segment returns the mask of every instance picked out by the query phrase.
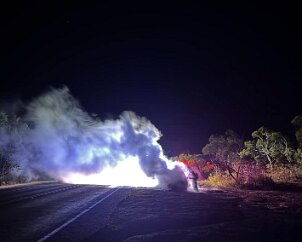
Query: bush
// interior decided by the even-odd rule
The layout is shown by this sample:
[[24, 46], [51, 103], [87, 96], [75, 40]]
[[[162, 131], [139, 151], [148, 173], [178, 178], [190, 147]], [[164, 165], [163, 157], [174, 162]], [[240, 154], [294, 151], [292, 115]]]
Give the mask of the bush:
[[236, 185], [234, 180], [227, 174], [223, 172], [217, 171], [217, 172], [210, 174], [208, 178], [206, 180], [202, 181], [201, 181], [198, 183], [202, 186], [203, 185], [214, 187], [233, 187]]
[[280, 166], [275, 166], [274, 168], [267, 171], [267, 176], [271, 178], [274, 182], [279, 183], [293, 183], [297, 182], [302, 181], [302, 170], [300, 166], [296, 165], [290, 165], [292, 166], [284, 165], [278, 165]]
[[266, 173], [266, 168], [252, 163], [244, 163], [246, 164], [241, 164], [241, 167], [239, 176], [237, 182], [226, 172], [222, 171], [219, 171], [219, 170], [214, 173], [210, 174], [210, 176], [205, 180], [201, 182], [200, 181], [200, 185], [206, 185], [214, 187], [232, 187], [236, 186], [243, 187], [257, 187], [266, 186], [264, 187], [270, 186], [274, 184], [274, 180]]
[[266, 168], [262, 166], [256, 165], [255, 163], [251, 162], [250, 162], [242, 165], [240, 175], [240, 184], [249, 185], [260, 185], [266, 183], [266, 176], [267, 178], [265, 171]]

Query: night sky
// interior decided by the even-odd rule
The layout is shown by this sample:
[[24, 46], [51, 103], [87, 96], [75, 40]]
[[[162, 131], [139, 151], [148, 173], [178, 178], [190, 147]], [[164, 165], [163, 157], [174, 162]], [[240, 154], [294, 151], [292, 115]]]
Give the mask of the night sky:
[[175, 155], [181, 152], [193, 152], [200, 153], [210, 134], [223, 132], [227, 129], [233, 129], [247, 139], [251, 132], [263, 125], [279, 130], [287, 134], [294, 133], [289, 121], [296, 115], [302, 114], [302, 105], [301, 98], [302, 90], [299, 86], [302, 75], [300, 60], [302, 55], [301, 10], [298, 5], [254, 4], [239, 5], [230, 3], [223, 5], [186, 3], [182, 5], [163, 3], [157, 5], [151, 0], [149, 4], [133, 5], [116, 1], [105, 1], [101, 4], [78, 4], [72, 3], [48, 4], [42, 3], [31, 4], [21, 3], [1, 8], [1, 48], [0, 67], [1, 74], [0, 99], [5, 100], [21, 99], [28, 101], [52, 87], [68, 86], [72, 94], [89, 113], [96, 113], [102, 118], [116, 118], [123, 110], [131, 110], [141, 116], [145, 116], [164, 134], [160, 142], [168, 155]]

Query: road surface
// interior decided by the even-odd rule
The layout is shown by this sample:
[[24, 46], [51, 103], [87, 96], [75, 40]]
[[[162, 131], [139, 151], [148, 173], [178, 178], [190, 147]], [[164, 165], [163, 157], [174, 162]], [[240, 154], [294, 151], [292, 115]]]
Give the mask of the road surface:
[[220, 190], [204, 190], [198, 193], [183, 193], [153, 189], [131, 188], [112, 188], [104, 186], [54, 183], [49, 183], [29, 185], [5, 189], [0, 189], [0, 241], [132, 241], [301, 241], [302, 217], [302, 191], [286, 192]]

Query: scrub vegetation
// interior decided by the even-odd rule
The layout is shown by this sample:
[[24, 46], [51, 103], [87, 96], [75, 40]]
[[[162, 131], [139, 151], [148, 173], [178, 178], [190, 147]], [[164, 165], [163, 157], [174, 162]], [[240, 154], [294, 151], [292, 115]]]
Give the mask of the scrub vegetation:
[[13, 152], [14, 153], [16, 149], [20, 148], [23, 144], [21, 140], [20, 135], [27, 127], [26, 123], [21, 123], [20, 119], [14, 115], [9, 115], [3, 112], [0, 112], [0, 133], [1, 137], [0, 142], [0, 186], [5, 184], [9, 184], [20, 183], [24, 182], [28, 179], [22, 175], [21, 176], [20, 169], [20, 161], [19, 161], [13, 157]]
[[214, 134], [209, 137], [209, 142], [202, 148], [202, 154], [179, 154], [178, 160], [198, 171], [200, 176], [199, 183], [202, 185], [207, 185], [219, 187], [231, 187], [235, 186], [242, 187], [253, 187], [258, 188], [265, 187], [269, 187], [280, 184], [298, 183], [302, 181], [302, 115], [297, 115], [291, 122], [295, 130], [295, 140], [291, 140], [280, 132], [272, 130], [263, 126], [253, 132], [250, 140], [245, 140], [238, 135], [234, 130], [228, 130], [222, 134]]

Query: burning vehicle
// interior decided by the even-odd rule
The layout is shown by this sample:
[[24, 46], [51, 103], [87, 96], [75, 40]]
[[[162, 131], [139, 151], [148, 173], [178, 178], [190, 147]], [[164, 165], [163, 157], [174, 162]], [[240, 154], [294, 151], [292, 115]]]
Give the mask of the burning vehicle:
[[[86, 112], [71, 94], [68, 87], [53, 89], [41, 95], [29, 103], [17, 108], [22, 110], [22, 116], [18, 117], [17, 122], [9, 122], [10, 125], [2, 125], [0, 132], [1, 139], [0, 146], [0, 152], [14, 144], [11, 154], [11, 159], [17, 161], [22, 175], [35, 179], [41, 174], [45, 174], [52, 179], [70, 183], [144, 187], [156, 187], [180, 189], [186, 187], [186, 181], [180, 168], [166, 157], [161, 146], [158, 142], [162, 135], [160, 131], [148, 120], [130, 111], [124, 111], [118, 118], [110, 120], [103, 120]], [[2, 111], [4, 117], [13, 116], [19, 116], [14, 113], [6, 113]]]

